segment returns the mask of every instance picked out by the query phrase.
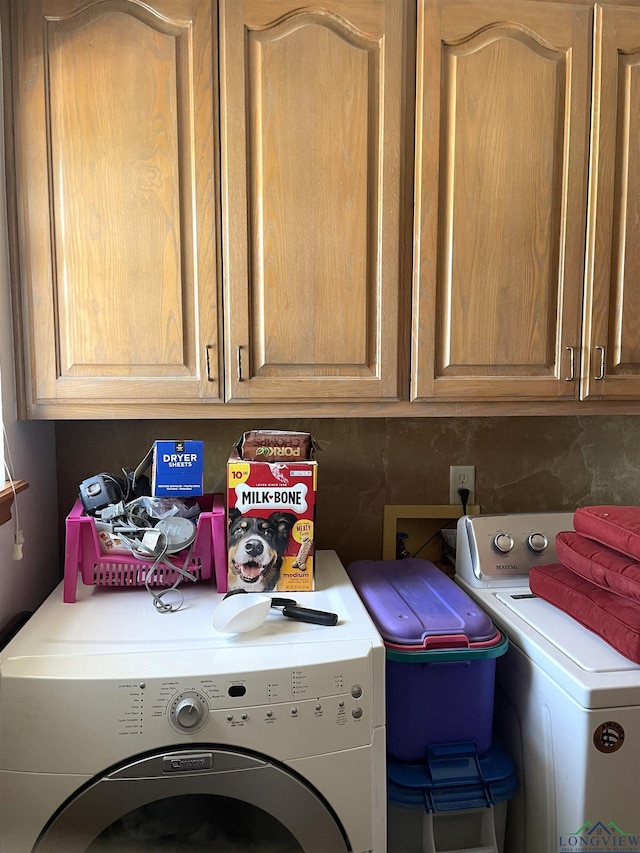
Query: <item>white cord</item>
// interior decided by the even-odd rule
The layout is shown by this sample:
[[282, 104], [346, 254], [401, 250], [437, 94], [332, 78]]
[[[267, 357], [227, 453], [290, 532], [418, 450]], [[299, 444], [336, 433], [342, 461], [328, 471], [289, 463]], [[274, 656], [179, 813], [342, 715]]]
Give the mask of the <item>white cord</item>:
[[[173, 564], [167, 557], [168, 539], [164, 531], [156, 531], [164, 542], [161, 552], [156, 555], [155, 551], [149, 551], [150, 557], [155, 556], [154, 564], [145, 572], [145, 587], [152, 597], [155, 608], [161, 613], [174, 612], [180, 609], [184, 601], [184, 594], [179, 590], [180, 600], [177, 606], [162, 600], [168, 593], [176, 591], [183, 578], [196, 582], [197, 578], [187, 571], [191, 556], [193, 546], [190, 547], [182, 568]], [[174, 583], [168, 588], [157, 590], [151, 589], [150, 582], [153, 573], [161, 562], [178, 575]], [[140, 552], [140, 556], [145, 559], [144, 553]], [[145, 544], [141, 543], [141, 548], [146, 548]]]
[[[193, 542], [190, 547], [182, 567], [174, 565], [167, 557], [167, 551], [169, 542], [166, 532], [150, 527], [136, 525], [136, 521], [140, 520], [138, 516], [127, 514], [124, 526], [128, 532], [138, 530], [143, 534], [154, 530], [158, 535], [157, 541], [163, 543], [160, 550], [152, 549], [137, 539], [130, 539], [119, 526], [114, 527], [114, 531], [135, 558], [153, 561], [144, 574], [144, 581], [145, 587], [152, 597], [155, 608], [161, 613], [174, 612], [180, 609], [184, 601], [183, 593], [179, 590], [180, 602], [176, 605], [162, 600], [168, 593], [176, 591], [183, 578], [194, 582], [198, 579], [187, 571], [190, 561], [193, 548]], [[174, 572], [178, 572], [178, 576], [170, 587], [160, 590], [151, 589], [151, 578], [161, 562]]]
[[[161, 558], [163, 562], [174, 571], [178, 572], [178, 576], [172, 586], [158, 591], [151, 588], [149, 581], [153, 569], [157, 563], [145, 574], [145, 587], [151, 595], [153, 599], [153, 603], [159, 613], [174, 612], [180, 609], [184, 602], [184, 595], [178, 588], [183, 576], [193, 581], [198, 579], [187, 572], [186, 569], [190, 561], [193, 548], [193, 544], [189, 549], [188, 553], [182, 568], [175, 566], [165, 557]], [[178, 591], [180, 598], [179, 602], [176, 606], [162, 600], [164, 596], [173, 591]]]
[[13, 466], [6, 428], [3, 421], [2, 425], [6, 455], [4, 459], [4, 464], [6, 475], [14, 496], [13, 506], [15, 523], [14, 534], [14, 544], [12, 556], [14, 560], [21, 560], [23, 556], [24, 537], [19, 524], [19, 512], [17, 494], [14, 481]]

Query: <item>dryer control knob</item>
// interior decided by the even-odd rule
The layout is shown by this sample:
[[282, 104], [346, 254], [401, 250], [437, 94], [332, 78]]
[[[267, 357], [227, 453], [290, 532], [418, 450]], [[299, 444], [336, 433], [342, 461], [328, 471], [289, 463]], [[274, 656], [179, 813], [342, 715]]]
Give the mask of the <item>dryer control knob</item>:
[[170, 718], [172, 723], [177, 730], [190, 732], [198, 730], [206, 721], [208, 714], [208, 708], [205, 698], [198, 693], [195, 692], [183, 694], [177, 697], [171, 705], [170, 714]]
[[514, 546], [514, 540], [512, 536], [506, 533], [502, 532], [494, 536], [493, 544], [496, 550], [505, 554], [511, 551]]
[[545, 550], [548, 545], [548, 538], [542, 533], [535, 532], [530, 534], [527, 540], [528, 547], [535, 552], [539, 553]]
[[181, 728], [187, 729], [191, 729], [197, 726], [202, 719], [203, 715], [203, 709], [196, 699], [192, 698], [186, 698], [179, 701], [175, 710], [175, 720]]

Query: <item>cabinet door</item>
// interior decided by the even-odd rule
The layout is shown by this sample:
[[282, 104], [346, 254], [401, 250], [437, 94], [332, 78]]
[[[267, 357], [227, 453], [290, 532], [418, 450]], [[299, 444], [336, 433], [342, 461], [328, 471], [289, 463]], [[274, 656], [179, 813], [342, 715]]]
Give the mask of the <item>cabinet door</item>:
[[592, 9], [559, 3], [479, 0], [421, 0], [418, 27], [418, 80], [412, 398], [460, 400], [539, 400], [577, 397], [583, 268], [589, 119]]
[[583, 356], [582, 397], [587, 398], [640, 399], [640, 145], [640, 8], [604, 8], [597, 6], [596, 11], [592, 164], [592, 176], [588, 229], [589, 247], [585, 294], [585, 338]]
[[12, 59], [21, 310], [24, 315], [25, 374], [28, 378], [27, 404], [30, 415], [64, 415], [65, 406], [96, 403], [194, 400], [219, 396], [215, 227], [212, 20], [209, 0], [158, 0], [144, 4], [104, 0], [14, 0], [8, 24]]
[[229, 400], [373, 400], [398, 396], [401, 165], [403, 106], [403, 38], [410, 5], [402, 0], [333, 0], [327, 3], [302, 3], [298, 0], [220, 0], [222, 192], [227, 394]]

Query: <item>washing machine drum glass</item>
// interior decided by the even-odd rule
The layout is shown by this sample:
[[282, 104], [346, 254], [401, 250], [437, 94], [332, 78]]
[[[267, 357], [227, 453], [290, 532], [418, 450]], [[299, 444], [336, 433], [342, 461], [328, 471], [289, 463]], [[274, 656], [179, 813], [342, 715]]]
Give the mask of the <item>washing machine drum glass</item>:
[[349, 850], [341, 829], [323, 800], [303, 781], [286, 769], [259, 758], [229, 751], [204, 749], [199, 751], [165, 753], [137, 760], [103, 775], [81, 791], [53, 816], [34, 849], [38, 853], [114, 853], [158, 853], [180, 851], [268, 853], [324, 853], [328, 848], [338, 853]]
[[88, 846], [86, 853], [102, 853], [107, 850], [128, 852], [188, 850], [203, 851], [276, 850], [285, 853], [303, 853], [302, 849], [289, 831], [273, 817], [255, 806], [221, 796], [195, 794], [167, 798], [138, 807], [110, 825]]

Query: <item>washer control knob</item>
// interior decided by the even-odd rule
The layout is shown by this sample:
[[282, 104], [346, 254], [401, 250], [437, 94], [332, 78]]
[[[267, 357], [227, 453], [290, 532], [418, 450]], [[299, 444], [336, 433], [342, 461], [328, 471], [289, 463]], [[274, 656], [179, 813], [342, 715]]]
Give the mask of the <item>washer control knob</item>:
[[175, 710], [175, 719], [180, 728], [187, 729], [195, 729], [202, 720], [204, 712], [203, 708], [196, 699], [189, 697], [179, 701]]
[[501, 553], [508, 553], [514, 548], [514, 540], [512, 536], [504, 532], [500, 532], [494, 537], [493, 544], [494, 548]]
[[207, 720], [209, 709], [205, 697], [194, 691], [189, 691], [174, 698], [170, 708], [170, 719], [173, 726], [179, 731], [188, 732], [192, 732], [196, 731], [204, 725]]
[[543, 533], [535, 532], [528, 536], [527, 543], [530, 549], [537, 553], [543, 552], [548, 547], [548, 538]]

